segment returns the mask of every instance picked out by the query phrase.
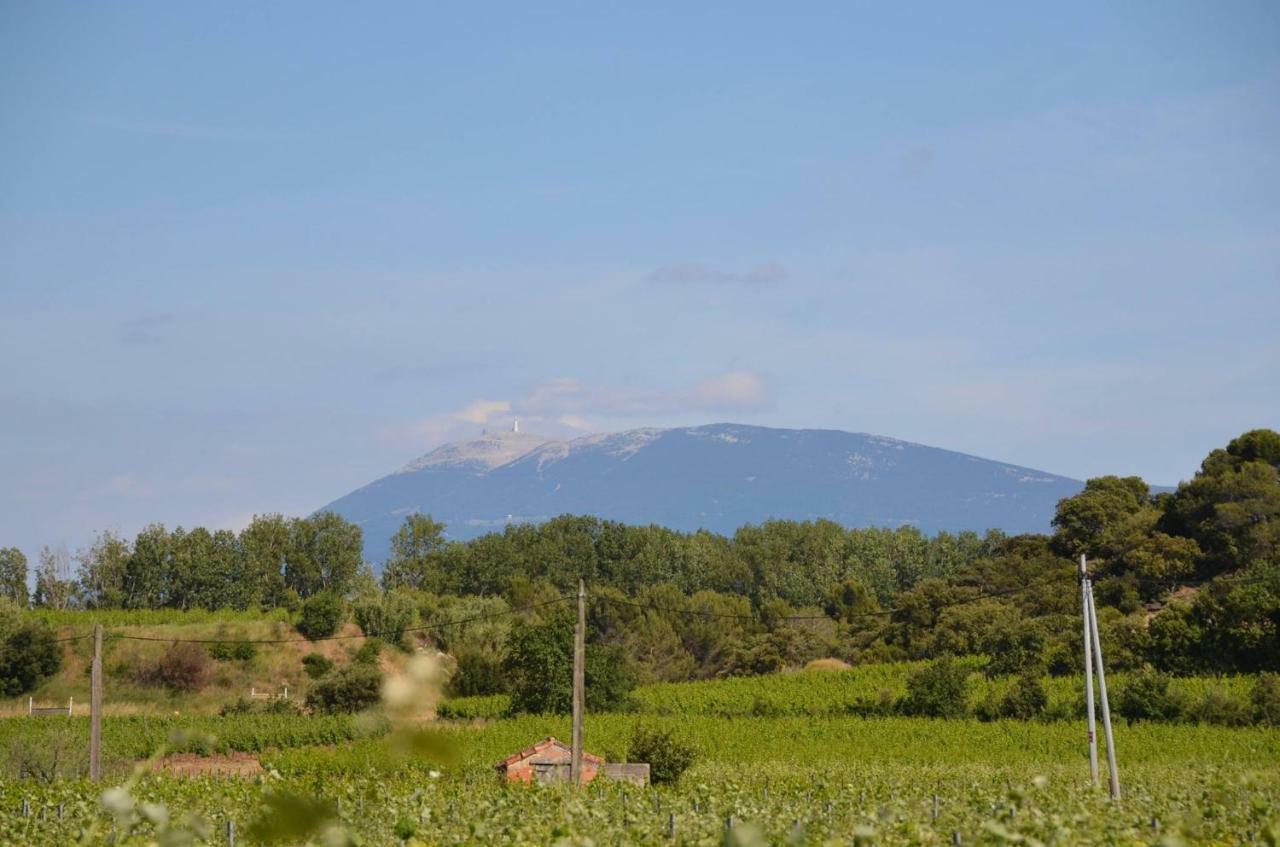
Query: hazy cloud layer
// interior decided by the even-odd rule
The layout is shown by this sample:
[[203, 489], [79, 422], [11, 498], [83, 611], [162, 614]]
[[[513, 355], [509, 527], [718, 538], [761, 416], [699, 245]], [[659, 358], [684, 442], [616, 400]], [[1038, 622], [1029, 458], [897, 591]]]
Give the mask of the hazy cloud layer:
[[165, 338], [165, 331], [176, 321], [176, 315], [169, 313], [160, 313], [140, 316], [120, 322], [118, 338], [122, 344], [131, 345], [147, 345], [161, 343]]
[[690, 387], [666, 390], [636, 388], [589, 384], [575, 378], [562, 378], [537, 386], [519, 404], [518, 408], [538, 415], [554, 417], [587, 415], [613, 417], [664, 416], [694, 413], [751, 412], [764, 410], [772, 406], [772, 398], [764, 380], [758, 374], [745, 370], [735, 370], [706, 379]]
[[673, 285], [770, 285], [782, 283], [788, 279], [788, 273], [785, 267], [775, 262], [762, 263], [741, 272], [722, 269], [695, 262], [689, 262], [660, 267], [653, 271], [648, 278], [651, 283]]

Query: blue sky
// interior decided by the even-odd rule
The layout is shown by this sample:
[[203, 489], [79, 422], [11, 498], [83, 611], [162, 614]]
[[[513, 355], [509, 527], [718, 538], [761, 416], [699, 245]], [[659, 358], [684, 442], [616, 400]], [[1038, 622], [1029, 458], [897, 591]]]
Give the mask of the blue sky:
[[84, 544], [100, 528], [132, 532], [146, 522], [239, 527], [255, 512], [306, 513], [444, 441], [523, 418], [524, 428], [554, 434], [725, 421], [875, 432], [1075, 476], [1131, 472], [1165, 485], [1190, 476], [1205, 453], [1247, 428], [1280, 425], [1280, 6], [1273, 3], [975, 4], [226, 4], [6, 2], [0, 14], [0, 545]]

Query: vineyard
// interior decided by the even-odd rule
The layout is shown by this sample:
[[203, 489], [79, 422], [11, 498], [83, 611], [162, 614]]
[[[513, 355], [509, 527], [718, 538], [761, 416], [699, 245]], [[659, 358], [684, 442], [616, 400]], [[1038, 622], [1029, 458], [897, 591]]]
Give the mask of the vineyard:
[[[122, 785], [131, 779], [126, 763], [176, 731], [181, 744], [196, 738], [209, 751], [258, 751], [266, 773], [258, 778], [142, 776], [127, 790], [100, 799], [103, 787], [80, 780], [6, 780], [0, 784], [0, 844], [52, 844], [113, 842], [226, 844], [228, 819], [242, 844], [272, 835], [253, 826], [265, 806], [284, 819], [304, 809], [311, 835], [279, 836], [287, 843], [448, 844], [720, 844], [728, 833], [738, 844], [875, 844], [1118, 843], [1274, 843], [1280, 799], [1280, 733], [1272, 729], [1150, 724], [1116, 727], [1126, 796], [1117, 804], [1086, 784], [1081, 726], [1066, 723], [949, 721], [899, 718], [598, 715], [587, 722], [587, 748], [611, 758], [620, 756], [637, 721], [674, 728], [696, 741], [701, 757], [676, 785], [644, 789], [596, 782], [580, 793], [560, 788], [504, 788], [491, 770], [493, 761], [541, 736], [568, 734], [567, 719], [525, 716], [473, 725], [451, 724], [447, 731], [457, 755], [449, 764], [395, 756], [395, 737], [363, 720], [302, 717], [106, 719], [106, 747], [117, 760], [106, 785]], [[0, 720], [0, 743], [7, 747], [56, 721]], [[79, 733], [85, 725], [74, 720], [64, 722]]]
[[[884, 714], [888, 704], [905, 694], [909, 674], [927, 663], [904, 662], [885, 664], [871, 664], [841, 671], [813, 670], [790, 673], [682, 683], [659, 683], [639, 687], [632, 695], [634, 710], [642, 714], [682, 716], [875, 716]], [[1042, 681], [1049, 701], [1041, 718], [1052, 720], [1078, 720], [1083, 711], [1083, 691], [1079, 677], [1043, 677]], [[1171, 678], [1171, 690], [1191, 702], [1213, 691], [1246, 701], [1254, 678], [1244, 675]], [[494, 719], [506, 714], [510, 699], [503, 695], [451, 699], [440, 705], [441, 716], [458, 719]], [[970, 676], [972, 702], [976, 704], [1002, 696], [1016, 681], [1011, 677], [988, 678], [976, 672]], [[1128, 673], [1109, 674], [1114, 690], [1122, 690], [1129, 681]], [[979, 659], [962, 659], [959, 664], [977, 670]]]

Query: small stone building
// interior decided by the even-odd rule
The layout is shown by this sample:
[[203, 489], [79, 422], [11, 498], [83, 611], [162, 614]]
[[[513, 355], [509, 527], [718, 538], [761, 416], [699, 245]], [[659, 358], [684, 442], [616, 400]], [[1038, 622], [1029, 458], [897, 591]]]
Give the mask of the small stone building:
[[[571, 746], [553, 737], [549, 737], [513, 754], [494, 765], [500, 776], [509, 781], [548, 783], [563, 781], [569, 781], [572, 755]], [[583, 782], [589, 782], [595, 777], [604, 760], [584, 750], [582, 758]]]
[[[507, 781], [544, 784], [570, 781], [572, 752], [571, 746], [553, 737], [548, 737], [527, 748], [513, 754], [495, 765], [496, 770], [501, 778]], [[649, 764], [608, 764], [600, 757], [583, 751], [582, 763], [583, 773], [583, 782], [591, 782], [597, 775], [630, 782], [640, 785], [647, 785], [649, 781]]]

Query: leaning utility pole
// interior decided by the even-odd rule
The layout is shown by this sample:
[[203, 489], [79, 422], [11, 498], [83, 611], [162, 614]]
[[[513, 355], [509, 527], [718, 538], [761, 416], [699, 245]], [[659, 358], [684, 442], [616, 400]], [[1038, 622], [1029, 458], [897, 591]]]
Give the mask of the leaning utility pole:
[[572, 708], [572, 729], [571, 782], [575, 785], [582, 784], [583, 740], [583, 720], [585, 692], [584, 665], [585, 639], [585, 586], [580, 578], [577, 599], [577, 620], [574, 637]]
[[1079, 579], [1081, 590], [1085, 681], [1085, 699], [1087, 715], [1087, 738], [1090, 764], [1091, 784], [1097, 785], [1098, 779], [1098, 763], [1093, 679], [1091, 633], [1089, 604], [1089, 585], [1085, 555], [1081, 553], [1079, 565]]
[[102, 645], [103, 629], [100, 623], [95, 625], [94, 636], [94, 654], [91, 667], [90, 726], [90, 755], [89, 760], [90, 780], [100, 780], [102, 776], [101, 757], [102, 681]]
[[1099, 691], [1107, 753], [1109, 772], [1109, 788], [1112, 799], [1120, 799], [1120, 789], [1106, 684], [1102, 650], [1100, 642], [1095, 601], [1090, 580], [1088, 584], [1088, 609], [1099, 687]]

